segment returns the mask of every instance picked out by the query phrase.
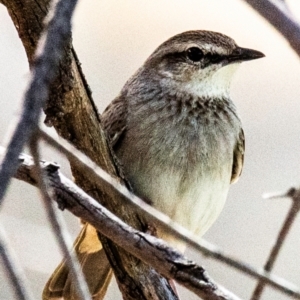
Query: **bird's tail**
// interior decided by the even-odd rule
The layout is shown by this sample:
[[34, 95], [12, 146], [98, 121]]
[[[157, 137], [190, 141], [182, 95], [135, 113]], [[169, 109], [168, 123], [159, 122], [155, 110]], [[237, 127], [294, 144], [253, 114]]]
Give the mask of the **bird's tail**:
[[[74, 250], [76, 253], [84, 275], [86, 279], [93, 300], [103, 300], [112, 276], [112, 272], [111, 268], [101, 244], [98, 238], [95, 228], [86, 223], [74, 243]], [[76, 289], [66, 262], [64, 259], [58, 266], [47, 282], [43, 292], [43, 300], [56, 300], [60, 299], [69, 300], [78, 300]]]

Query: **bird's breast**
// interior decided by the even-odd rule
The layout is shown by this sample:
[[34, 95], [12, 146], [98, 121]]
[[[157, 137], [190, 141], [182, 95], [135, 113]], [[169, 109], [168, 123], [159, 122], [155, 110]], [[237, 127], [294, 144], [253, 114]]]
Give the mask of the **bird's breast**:
[[225, 202], [230, 183], [233, 159], [233, 153], [239, 128], [235, 128], [235, 123], [225, 114], [216, 115], [213, 110], [206, 112], [199, 104], [199, 113], [192, 112], [186, 107], [181, 107], [179, 113], [176, 107], [159, 106], [153, 107], [153, 114], [148, 107], [143, 114], [143, 107], [138, 108], [135, 114], [131, 116], [122, 146], [117, 153], [124, 165], [125, 172], [135, 191], [139, 196], [152, 203], [155, 207], [169, 216], [175, 221], [193, 232], [201, 235], [208, 229], [218, 216]]

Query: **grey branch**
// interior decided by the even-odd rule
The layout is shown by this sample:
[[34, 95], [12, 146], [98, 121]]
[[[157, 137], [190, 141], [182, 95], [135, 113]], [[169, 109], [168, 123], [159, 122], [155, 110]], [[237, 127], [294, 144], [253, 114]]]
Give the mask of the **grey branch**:
[[109, 184], [127, 199], [129, 205], [140, 213], [144, 215], [150, 220], [156, 223], [179, 239], [185, 242], [196, 250], [201, 252], [207, 256], [217, 260], [246, 274], [258, 279], [262, 282], [266, 283], [278, 290], [296, 299], [300, 299], [300, 289], [296, 286], [279, 277], [272, 275], [264, 270], [257, 270], [245, 263], [229, 256], [225, 254], [217, 247], [203, 240], [199, 241], [199, 239], [193, 235], [187, 230], [173, 221], [167, 216], [146, 203], [138, 197], [134, 195], [123, 185], [115, 178], [110, 175], [70, 144], [62, 140], [58, 141], [46, 132], [40, 129], [39, 133], [41, 138], [45, 140], [50, 145], [72, 159], [77, 162], [78, 167], [89, 176], [90, 180], [94, 181], [96, 185], [98, 184], [99, 189], [103, 188], [103, 184]]
[[[49, 30], [44, 44], [41, 48], [41, 53], [36, 61], [36, 64], [33, 70], [29, 88], [26, 93], [23, 106], [22, 116], [14, 133], [11, 140], [0, 170], [0, 204], [1, 204], [11, 177], [14, 175], [18, 167], [18, 161], [19, 155], [28, 139], [38, 124], [40, 112], [47, 98], [49, 85], [55, 76], [63, 48], [69, 37], [71, 28], [70, 23], [71, 16], [77, 0], [71, 0], [69, 1], [60, 1], [57, 5], [56, 10], [57, 18], [50, 21], [49, 26]], [[12, 250], [9, 249], [2, 233], [0, 244], [1, 255], [8, 274], [14, 286], [14, 290], [18, 299], [34, 299], [24, 284], [25, 280], [12, 254]]]
[[[145, 203], [132, 194], [114, 178], [109, 175], [69, 144], [63, 141], [57, 142], [50, 137], [42, 133], [42, 137], [52, 145], [56, 145], [63, 153], [69, 152], [75, 154], [77, 158], [77, 163], [81, 160], [82, 164], [88, 165], [88, 173], [91, 177], [95, 177], [95, 173], [102, 178], [101, 184], [108, 182], [114, 186], [121, 194], [125, 194], [134, 208], [147, 215], [147, 217], [159, 223], [175, 235], [188, 243], [198, 251], [202, 252], [206, 255], [212, 257], [253, 277], [260, 279], [264, 282], [266, 282], [278, 290], [297, 299], [300, 299], [300, 290], [294, 285], [282, 279], [267, 272], [256, 270], [247, 264], [232, 258], [226, 255], [215, 246], [205, 241], [199, 241], [192, 237], [188, 231], [174, 223], [172, 221], [168, 222], [169, 218]], [[99, 221], [104, 216], [98, 212], [108, 211], [101, 207], [99, 203], [94, 200], [83, 192], [72, 182], [67, 179], [60, 173], [58, 172], [61, 184], [60, 191], [64, 191], [65, 183], [68, 183], [66, 187], [70, 186], [75, 188], [72, 193], [75, 198], [84, 195], [89, 202], [91, 209], [86, 212], [87, 216], [83, 215], [81, 210], [83, 206], [78, 203], [78, 208], [71, 208], [77, 211], [72, 211], [74, 214], [91, 223], [95, 222], [99, 225], [94, 225], [101, 233], [107, 221], [110, 224], [114, 224], [114, 220], [120, 221], [114, 215], [110, 214], [113, 219], [105, 221]], [[31, 158], [23, 154], [21, 158], [21, 164], [15, 177], [19, 179], [27, 182], [33, 185], [37, 185], [36, 178], [32, 173], [33, 163]], [[155, 242], [155, 237], [150, 237], [134, 230], [133, 233], [138, 235], [138, 237], [131, 237], [131, 233], [128, 233], [128, 238], [125, 238], [123, 228], [119, 242], [124, 248], [124, 240], [129, 243], [128, 247], [135, 244], [137, 240], [144, 236], [147, 238], [147, 244], [154, 240]], [[60, 198], [57, 198], [59, 204], [62, 208], [66, 205], [64, 201], [59, 201]], [[49, 163], [42, 161], [42, 167], [46, 168]], [[114, 235], [110, 238], [117, 243], [116, 236]], [[170, 276], [176, 280], [181, 280], [168, 273], [168, 277]], [[156, 247], [152, 247], [150, 251], [157, 251]], [[164, 266], [160, 261], [158, 268]], [[150, 265], [154, 262], [151, 255]], [[76, 205], [76, 200], [72, 199], [74, 205]], [[69, 192], [62, 195], [71, 195]], [[126, 224], [124, 228], [130, 228]], [[144, 256], [140, 258], [144, 261]], [[165, 261], [170, 262], [169, 258]], [[107, 234], [106, 230], [103, 234]], [[91, 217], [94, 220], [90, 221]], [[135, 251], [133, 254], [136, 255]]]
[[275, 27], [283, 36], [289, 43], [294, 50], [300, 58], [300, 25], [292, 14], [288, 8], [286, 3], [284, 1], [268, 0], [243, 0], [246, 2]]
[[9, 242], [5, 234], [4, 229], [0, 225], [0, 258], [2, 258], [2, 262], [6, 272], [12, 284], [15, 293], [16, 299], [21, 300], [33, 300], [34, 298], [31, 292], [28, 287], [27, 281], [23, 272], [16, 258], [12, 249], [9, 245]]
[[47, 100], [51, 82], [55, 79], [59, 65], [59, 61], [62, 56], [63, 50], [70, 38], [71, 30], [71, 17], [75, 7], [77, 0], [71, 0], [67, 1], [61, 0], [57, 4], [52, 18], [49, 23], [47, 32], [44, 37], [40, 40], [40, 44], [37, 53], [41, 53], [36, 58], [31, 77], [30, 84], [25, 96], [21, 118], [9, 144], [8, 149], [0, 169], [0, 205], [10, 180], [17, 169], [17, 165], [18, 157], [29, 138], [37, 126], [42, 108]]
[[[280, 197], [277, 194], [276, 198], [288, 197], [292, 199], [292, 204], [284, 222], [278, 235], [275, 243], [271, 250], [268, 258], [265, 264], [264, 269], [265, 271], [270, 272], [272, 271], [276, 260], [287, 236], [299, 212], [300, 208], [300, 190], [296, 190], [295, 188], [291, 188], [287, 193], [281, 193]], [[265, 287], [266, 283], [260, 280], [257, 285], [250, 300], [258, 300], [261, 296]], [[274, 198], [274, 196], [270, 196], [266, 198]]]
[[83, 300], [92, 300], [89, 290], [82, 271], [79, 263], [75, 253], [69, 250], [72, 246], [72, 241], [66, 226], [62, 217], [57, 210], [48, 192], [47, 186], [45, 180], [43, 172], [39, 163], [40, 157], [38, 146], [38, 141], [37, 136], [33, 136], [30, 142], [30, 148], [33, 159], [35, 166], [36, 177], [38, 182], [38, 186], [44, 203], [45, 209], [47, 213], [49, 221], [55, 234], [57, 241], [66, 260], [71, 273], [72, 279], [74, 280], [76, 289], [79, 297]]
[[[289, 9], [287, 3], [283, 0], [244, 0], [278, 30], [289, 43], [292, 48], [298, 55], [300, 58], [300, 24]], [[292, 189], [285, 195], [293, 199], [293, 203], [278, 235], [276, 242], [271, 250], [266, 263], [265, 262], [264, 270], [268, 272], [272, 271], [273, 267], [286, 237], [299, 211], [299, 190]], [[257, 300], [261, 297], [265, 284], [262, 280], [259, 280], [251, 298], [253, 300]], [[294, 193], [290, 192], [294, 191]]]
[[[176, 281], [204, 299], [211, 300], [239, 300], [239, 298], [218, 285], [211, 279], [203, 268], [170, 247], [163, 241], [152, 236], [138, 231], [127, 225], [101, 205], [94, 199], [88, 195], [60, 172], [57, 164], [41, 161], [40, 166], [43, 171], [45, 182], [53, 198], [58, 204], [61, 209], [65, 208], [69, 210], [75, 215], [90, 223], [100, 232], [129, 252], [145, 262], [151, 265], [166, 277], [175, 279]], [[29, 155], [22, 154], [20, 157], [20, 165], [15, 177], [36, 186], [39, 180], [35, 168], [33, 159]]]

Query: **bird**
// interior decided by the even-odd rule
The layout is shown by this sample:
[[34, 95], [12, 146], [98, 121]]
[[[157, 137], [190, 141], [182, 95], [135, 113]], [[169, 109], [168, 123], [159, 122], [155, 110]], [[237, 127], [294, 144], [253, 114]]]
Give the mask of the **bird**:
[[[235, 106], [230, 97], [230, 85], [239, 66], [242, 62], [265, 57], [262, 52], [238, 46], [233, 39], [221, 33], [203, 30], [192, 30], [175, 35], [160, 45], [126, 83], [119, 94], [109, 105], [102, 114], [101, 119], [109, 141], [135, 194], [199, 237], [203, 235], [215, 221], [223, 208], [231, 184], [236, 182], [241, 174], [244, 160], [245, 144], [243, 128]], [[112, 273], [109, 266], [101, 264], [100, 259], [104, 259], [103, 250], [97, 236], [96, 230], [87, 223], [75, 242], [75, 249], [81, 262], [94, 299], [102, 299]], [[63, 261], [46, 284], [43, 295], [44, 300], [60, 297], [66, 299], [77, 299], [70, 295], [74, 292], [67, 267]], [[186, 245], [158, 227], [157, 236], [165, 240], [180, 251], [184, 251]]]

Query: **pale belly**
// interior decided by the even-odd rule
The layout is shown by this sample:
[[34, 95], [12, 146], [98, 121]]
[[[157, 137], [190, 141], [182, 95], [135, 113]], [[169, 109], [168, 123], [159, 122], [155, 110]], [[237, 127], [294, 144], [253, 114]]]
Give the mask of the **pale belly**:
[[[156, 208], [170, 217], [174, 221], [186, 228], [199, 237], [200, 237], [208, 230], [218, 217], [224, 206], [227, 196], [230, 183], [231, 169], [228, 163], [228, 166], [214, 174], [208, 174], [204, 177], [203, 174], [189, 174], [188, 179], [182, 178], [182, 174], [171, 172], [164, 172], [156, 169], [148, 170], [147, 175], [141, 171], [131, 175], [131, 180], [134, 184], [135, 192], [147, 201], [151, 198], [151, 204]], [[184, 243], [179, 242], [159, 228], [157, 228], [158, 236], [168, 242], [182, 251], [185, 247]]]

